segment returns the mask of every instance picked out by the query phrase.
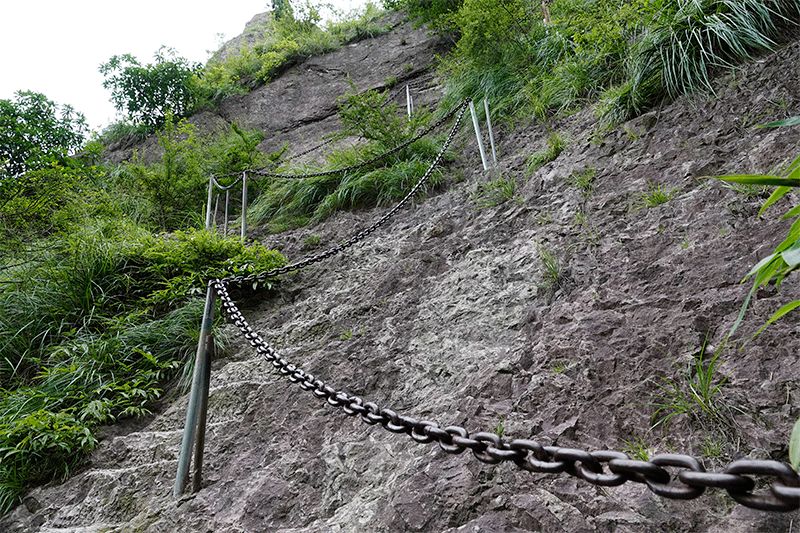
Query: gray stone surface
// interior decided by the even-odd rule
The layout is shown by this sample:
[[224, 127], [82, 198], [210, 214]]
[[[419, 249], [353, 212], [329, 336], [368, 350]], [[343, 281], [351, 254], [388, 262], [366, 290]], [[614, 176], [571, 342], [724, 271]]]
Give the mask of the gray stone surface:
[[[620, 448], [640, 436], [652, 450], [702, 453], [708, 438], [720, 440], [717, 428], [680, 418], [667, 428], [649, 429], [663, 378], [680, 380], [707, 333], [716, 344], [733, 321], [748, 287], [738, 284], [744, 272], [779, 241], [789, 225], [778, 216], [785, 203], [761, 221], [754, 217], [762, 198], [748, 198], [702, 176], [735, 171], [763, 171], [796, 154], [800, 130], [755, 130], [754, 123], [797, 112], [800, 105], [800, 45], [795, 44], [717, 82], [718, 98], [685, 98], [631, 122], [597, 143], [589, 139], [594, 120], [590, 110], [563, 120], [556, 126], [571, 138], [567, 151], [528, 178], [524, 176], [525, 158], [545, 144], [546, 130], [533, 123], [498, 133], [503, 175], [517, 178], [520, 201], [478, 210], [470, 195], [485, 177], [472, 171], [480, 165], [465, 124], [459, 162], [447, 174], [465, 178], [407, 210], [353, 252], [290, 278], [273, 294], [261, 294], [242, 303], [246, 317], [290, 359], [333, 384], [413, 416], [490, 431], [502, 420], [506, 434], [589, 449]], [[1, 531], [232, 531], [481, 531], [707, 531], [786, 531], [799, 514], [776, 515], [747, 510], [716, 491], [688, 503], [657, 498], [640, 485], [601, 489], [565, 476], [532, 475], [507, 466], [486, 466], [467, 455], [451, 456], [345, 416], [277, 377], [238, 340], [232, 355], [214, 362], [205, 487], [196, 496], [176, 502], [170, 496], [186, 397], [178, 398], [141, 427], [113, 429], [84, 468], [64, 483], [32, 490], [22, 505], [0, 521]], [[723, 352], [721, 373], [729, 379], [718, 402], [738, 408], [721, 457], [703, 460], [709, 469], [737, 456], [785, 458], [788, 433], [798, 414], [798, 318], [790, 316], [753, 341], [748, 337], [781, 303], [800, 296], [796, 279], [790, 276], [780, 291], [760, 290], [736, 344]], [[330, 103], [314, 83], [335, 83], [340, 74], [309, 68], [295, 72], [296, 98], [287, 98], [282, 112], [297, 121], [274, 129], [327, 124]], [[316, 233], [324, 244], [336, 243], [383, 212], [379, 209], [340, 214], [317, 226], [262, 238], [295, 258], [307, 252], [302, 239]], [[544, 291], [540, 247], [553, 250], [569, 275], [561, 290]], [[265, 126], [275, 119], [255, 95], [251, 102], [230, 102], [222, 109]], [[673, 201], [651, 209], [640, 208], [640, 197], [651, 181], [679, 189]], [[570, 174], [588, 167], [597, 168], [595, 192], [586, 200], [570, 183]], [[366, 55], [360, 84], [378, 84], [370, 75]], [[588, 228], [574, 223], [577, 210], [588, 213]]]

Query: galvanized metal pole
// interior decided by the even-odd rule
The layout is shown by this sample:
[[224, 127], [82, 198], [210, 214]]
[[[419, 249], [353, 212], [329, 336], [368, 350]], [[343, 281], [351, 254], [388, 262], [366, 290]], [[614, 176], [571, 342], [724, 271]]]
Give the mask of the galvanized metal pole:
[[497, 155], [496, 151], [492, 125], [488, 101], [488, 97], [484, 97], [484, 106], [487, 124], [488, 131], [492, 154], [493, 165], [496, 167], [497, 165]]
[[243, 243], [245, 242], [247, 230], [247, 217], [246, 219], [248, 197], [247, 182], [247, 173], [245, 170], [242, 175], [242, 205], [241, 228], [241, 239]]
[[195, 440], [202, 400], [203, 383], [209, 361], [208, 352], [211, 336], [216, 297], [213, 287], [209, 283], [205, 304], [195, 361], [192, 386], [190, 393], [181, 445], [173, 494], [176, 497], [180, 497], [184, 490], [188, 481], [188, 476], [193, 444]]
[[410, 87], [408, 84], [406, 87], [407, 110], [408, 119], [409, 121], [411, 120], [412, 112], [412, 103], [411, 98]]
[[213, 177], [209, 175], [208, 194], [206, 208], [205, 226], [206, 230], [211, 230], [211, 221], [212, 217], [211, 212], [212, 201], [213, 189]]
[[230, 197], [230, 191], [228, 188], [225, 192], [225, 197], [224, 218], [223, 231], [223, 235], [227, 236], [228, 228], [229, 201]]
[[474, 104], [472, 100], [470, 100], [469, 105], [470, 110], [472, 119], [477, 141], [483, 167], [484, 170], [488, 170], [488, 166], [483, 142], [476, 113]]
[[213, 216], [213, 226], [217, 226], [216, 225], [217, 216], [219, 204], [219, 193], [215, 193], [215, 204]]

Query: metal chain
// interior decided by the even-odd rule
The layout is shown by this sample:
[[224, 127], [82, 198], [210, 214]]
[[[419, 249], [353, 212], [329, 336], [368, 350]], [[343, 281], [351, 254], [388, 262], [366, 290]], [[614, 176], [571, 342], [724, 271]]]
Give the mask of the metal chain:
[[223, 191], [227, 191], [231, 189], [237, 185], [242, 179], [242, 173], [247, 171], [241, 171], [237, 173], [239, 177], [230, 184], [226, 186], [221, 185], [215, 176], [211, 176], [212, 184], [217, 188]]
[[249, 172], [254, 175], [279, 179], [306, 179], [316, 177], [332, 176], [346, 173], [366, 167], [371, 166], [380, 161], [403, 150], [412, 144], [436, 129], [452, 117], [457, 112], [463, 108], [463, 104], [454, 108], [454, 109], [414, 136], [400, 144], [372, 158], [353, 165], [325, 171], [314, 172], [298, 174], [288, 174], [271, 172], [264, 169], [254, 169]]
[[[240, 286], [301, 269], [335, 255], [358, 242], [374, 231], [401, 209], [428, 179], [454, 138], [466, 110], [466, 101], [447, 116], [458, 112], [458, 118], [443, 147], [432, 164], [408, 194], [393, 208], [369, 227], [359, 232], [340, 245], [290, 265], [252, 276], [239, 276], [213, 280], [209, 283], [219, 298], [224, 316], [237, 327], [249, 344], [275, 368], [280, 375], [350, 416], [358, 416], [364, 424], [379, 425], [393, 433], [404, 433], [417, 442], [423, 444], [436, 442], [445, 453], [459, 454], [469, 449], [475, 458], [487, 464], [512, 463], [518, 468], [529, 472], [547, 474], [566, 474], [598, 486], [618, 486], [628, 482], [644, 484], [654, 494], [668, 499], [687, 500], [698, 498], [709, 488], [725, 490], [736, 502], [753, 509], [775, 512], [793, 511], [800, 508], [800, 476], [786, 463], [781, 461], [740, 459], [732, 462], [719, 472], [708, 472], [698, 458], [681, 454], [659, 454], [646, 461], [632, 459], [624, 452], [612, 450], [591, 451], [548, 445], [529, 439], [508, 439], [491, 432], [482, 431], [471, 433], [463, 427], [454, 425], [442, 427], [435, 421], [416, 419], [335, 388], [285, 359], [250, 326], [228, 293], [229, 285]], [[756, 485], [764, 487], [755, 492]]]
[[[700, 497], [707, 488], [723, 489], [738, 503], [757, 510], [784, 512], [800, 509], [800, 477], [787, 463], [770, 460], [736, 460], [719, 472], [707, 472], [699, 460], [689, 455], [659, 454], [646, 461], [632, 459], [622, 451], [606, 450], [589, 451], [546, 445], [530, 439], [508, 439], [486, 431], [471, 433], [459, 426], [441, 427], [437, 422], [413, 418], [333, 387], [285, 359], [251, 327], [231, 298], [224, 280], [210, 282], [220, 299], [223, 313], [258, 353], [271, 363], [280, 375], [350, 416], [357, 416], [368, 425], [378, 424], [392, 433], [404, 433], [417, 442], [424, 444], [436, 442], [444, 452], [456, 455], [469, 449], [479, 461], [490, 464], [509, 462], [528, 472], [550, 474], [564, 473], [598, 486], [617, 486], [629, 482], [644, 484], [653, 493], [664, 498], [686, 500]], [[758, 481], [766, 482], [766, 488], [754, 493]]]
[[[332, 175], [349, 171], [373, 164], [406, 147], [425, 135], [426, 135], [436, 127], [447, 120], [450, 116], [445, 116], [432, 127], [422, 132], [417, 136], [399, 147], [396, 147], [386, 152], [367, 161], [354, 165], [321, 173], [307, 174], [288, 174], [268, 173], [267, 170], [277, 166], [279, 162], [273, 162], [266, 166], [256, 169], [246, 169], [245, 171], [258, 174], [266, 177], [270, 177], [288, 179], [305, 179], [325, 175]], [[280, 161], [280, 163], [286, 163], [308, 154], [326, 146], [338, 140], [345, 138], [338, 135], [317, 144], [306, 150]], [[389, 96], [385, 102], [379, 107], [383, 110], [391, 101], [397, 95], [402, 91], [398, 90]], [[217, 175], [216, 178], [221, 178], [233, 176], [241, 173], [243, 171], [235, 171]]]
[[431, 164], [423, 175], [402, 200], [370, 226], [353, 235], [345, 241], [318, 254], [304, 258], [295, 263], [261, 273], [248, 276], [241, 275], [226, 278], [222, 281], [226, 284], [241, 287], [252, 284], [259, 284], [269, 278], [299, 270], [338, 254], [362, 240], [384, 224], [409, 202], [427, 182], [453, 141], [461, 123], [468, 104], [464, 102], [446, 116], [452, 116], [455, 112], [459, 112], [454, 125], [442, 147]]

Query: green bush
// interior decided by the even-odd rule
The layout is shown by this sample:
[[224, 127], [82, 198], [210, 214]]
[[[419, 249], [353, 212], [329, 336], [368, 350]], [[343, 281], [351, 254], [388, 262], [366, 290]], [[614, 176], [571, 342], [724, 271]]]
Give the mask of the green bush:
[[168, 230], [200, 224], [201, 213], [206, 203], [209, 175], [220, 175], [255, 167], [263, 166], [270, 157], [261, 153], [257, 148], [264, 136], [261, 132], [241, 129], [234, 124], [227, 132], [203, 138], [198, 136], [194, 125], [184, 120], [177, 121], [169, 114], [164, 126], [157, 134], [158, 142], [163, 152], [160, 162], [148, 164], [138, 155], [130, 162], [122, 165], [116, 174], [113, 186], [123, 193], [123, 200], [130, 203], [133, 198], [140, 200], [128, 205], [124, 212], [129, 216], [142, 221], [152, 221], [160, 229]]
[[408, 9], [412, 16], [445, 30], [457, 39], [455, 50], [442, 64], [446, 79], [446, 102], [450, 104], [466, 97], [478, 98], [489, 95], [499, 119], [534, 114], [543, 120], [556, 113], [570, 112], [582, 105], [599, 100], [598, 113], [608, 126], [641, 113], [664, 99], [699, 90], [710, 89], [710, 80], [715, 73], [769, 50], [790, 37], [800, 18], [800, 0], [782, 0], [766, 3], [755, 0], [553, 0], [549, 5], [550, 20], [545, 22], [540, 4], [518, 0], [492, 0], [436, 1], [406, 0], [390, 4]]
[[342, 20], [331, 22], [324, 27], [319, 26], [321, 18], [317, 9], [309, 6], [286, 10], [283, 16], [274, 16], [267, 22], [260, 39], [251, 47], [244, 47], [222, 60], [212, 61], [193, 79], [193, 89], [203, 105], [213, 107], [224, 97], [234, 94], [241, 94], [269, 81], [294, 64], [306, 58], [333, 50], [346, 43], [387, 32], [390, 28], [379, 21], [382, 13], [374, 4], [368, 3], [362, 12], [355, 12]]
[[54, 164], [61, 164], [70, 153], [78, 149], [83, 142], [88, 129], [84, 116], [67, 105], [59, 106], [40, 93], [28, 91], [17, 91], [13, 100], [0, 99], [0, 181], [5, 181], [16, 177], [29, 170], [41, 169]]
[[[349, 172], [300, 180], [274, 180], [263, 190], [250, 207], [248, 218], [254, 223], [268, 222], [272, 231], [280, 231], [324, 219], [339, 210], [390, 204], [404, 197], [423, 174], [441, 148], [442, 136], [429, 136], [418, 140], [374, 166]], [[397, 106], [393, 104], [386, 105], [386, 94], [368, 91], [361, 94], [348, 94], [340, 100], [340, 115], [345, 133], [365, 137], [366, 143], [333, 151], [327, 157], [327, 164], [320, 167], [312, 166], [280, 169], [290, 173], [340, 168], [353, 165], [372, 158], [408, 140], [431, 118], [429, 114], [420, 111], [410, 123], [401, 115]], [[444, 177], [438, 168], [431, 176], [427, 186], [433, 188], [438, 187]], [[447, 153], [444, 161], [452, 161], [452, 155]]]
[[[239, 241], [196, 229], [156, 236], [134, 223], [107, 219], [42, 244], [49, 251], [39, 254], [36, 260], [0, 270], [0, 458], [0, 512], [6, 510], [26, 486], [63, 476], [94, 443], [93, 428], [118, 419], [146, 415], [155, 401], [162, 396], [164, 385], [177, 376], [189, 360], [197, 343], [206, 279], [266, 271], [286, 264], [283, 255], [259, 245], [246, 246]], [[47, 461], [38, 461], [39, 453], [49, 453]], [[225, 340], [218, 334], [216, 339], [220, 348]]]
[[178, 56], [174, 50], [163, 47], [156, 52], [153, 63], [142, 65], [136, 58], [129, 54], [112, 56], [108, 61], [100, 66], [100, 72], [104, 77], [103, 86], [111, 92], [111, 100], [119, 112], [124, 113], [129, 121], [138, 126], [142, 125], [153, 129], [163, 124], [169, 114], [181, 117], [186, 116], [193, 110], [196, 103], [196, 95], [191, 81], [200, 66]]

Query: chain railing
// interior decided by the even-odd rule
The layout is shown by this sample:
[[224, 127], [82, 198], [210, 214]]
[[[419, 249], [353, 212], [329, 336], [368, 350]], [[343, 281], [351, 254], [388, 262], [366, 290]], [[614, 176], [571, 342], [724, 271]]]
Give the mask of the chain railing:
[[454, 425], [443, 426], [434, 421], [414, 418], [336, 388], [287, 360], [252, 328], [229, 294], [230, 287], [245, 288], [286, 273], [297, 271], [334, 256], [364, 239], [394, 216], [425, 184], [454, 139], [469, 103], [465, 102], [445, 116], [450, 118], [457, 113], [455, 123], [442, 148], [423, 176], [400, 202], [372, 224], [338, 245], [289, 265], [259, 274], [218, 279], [209, 282], [204, 320], [195, 368], [195, 379], [201, 389], [205, 383], [205, 394], [191, 395], [175, 488], [176, 497], [182, 493], [188, 480], [188, 459], [194, 438], [198, 431], [193, 490], [199, 490], [202, 465], [202, 429], [205, 423], [204, 405], [207, 406], [209, 364], [207, 353], [214, 302], [219, 298], [223, 315], [261, 356], [275, 368], [279, 375], [367, 425], [379, 425], [391, 433], [405, 434], [419, 444], [435, 443], [447, 454], [460, 454], [469, 449], [477, 460], [489, 464], [510, 463], [521, 470], [542, 474], [566, 474], [596, 486], [610, 487], [631, 483], [643, 484], [655, 495], [672, 500], [690, 500], [700, 497], [708, 489], [724, 490], [735, 501], [747, 507], [764, 511], [785, 512], [800, 509], [800, 477], [785, 461], [740, 459], [730, 463], [719, 471], [707, 471], [699, 458], [682, 454], [659, 454], [647, 460], [632, 459], [625, 452], [614, 450], [587, 450], [549, 445], [530, 439], [510, 439], [488, 431], [469, 432], [466, 428]]

